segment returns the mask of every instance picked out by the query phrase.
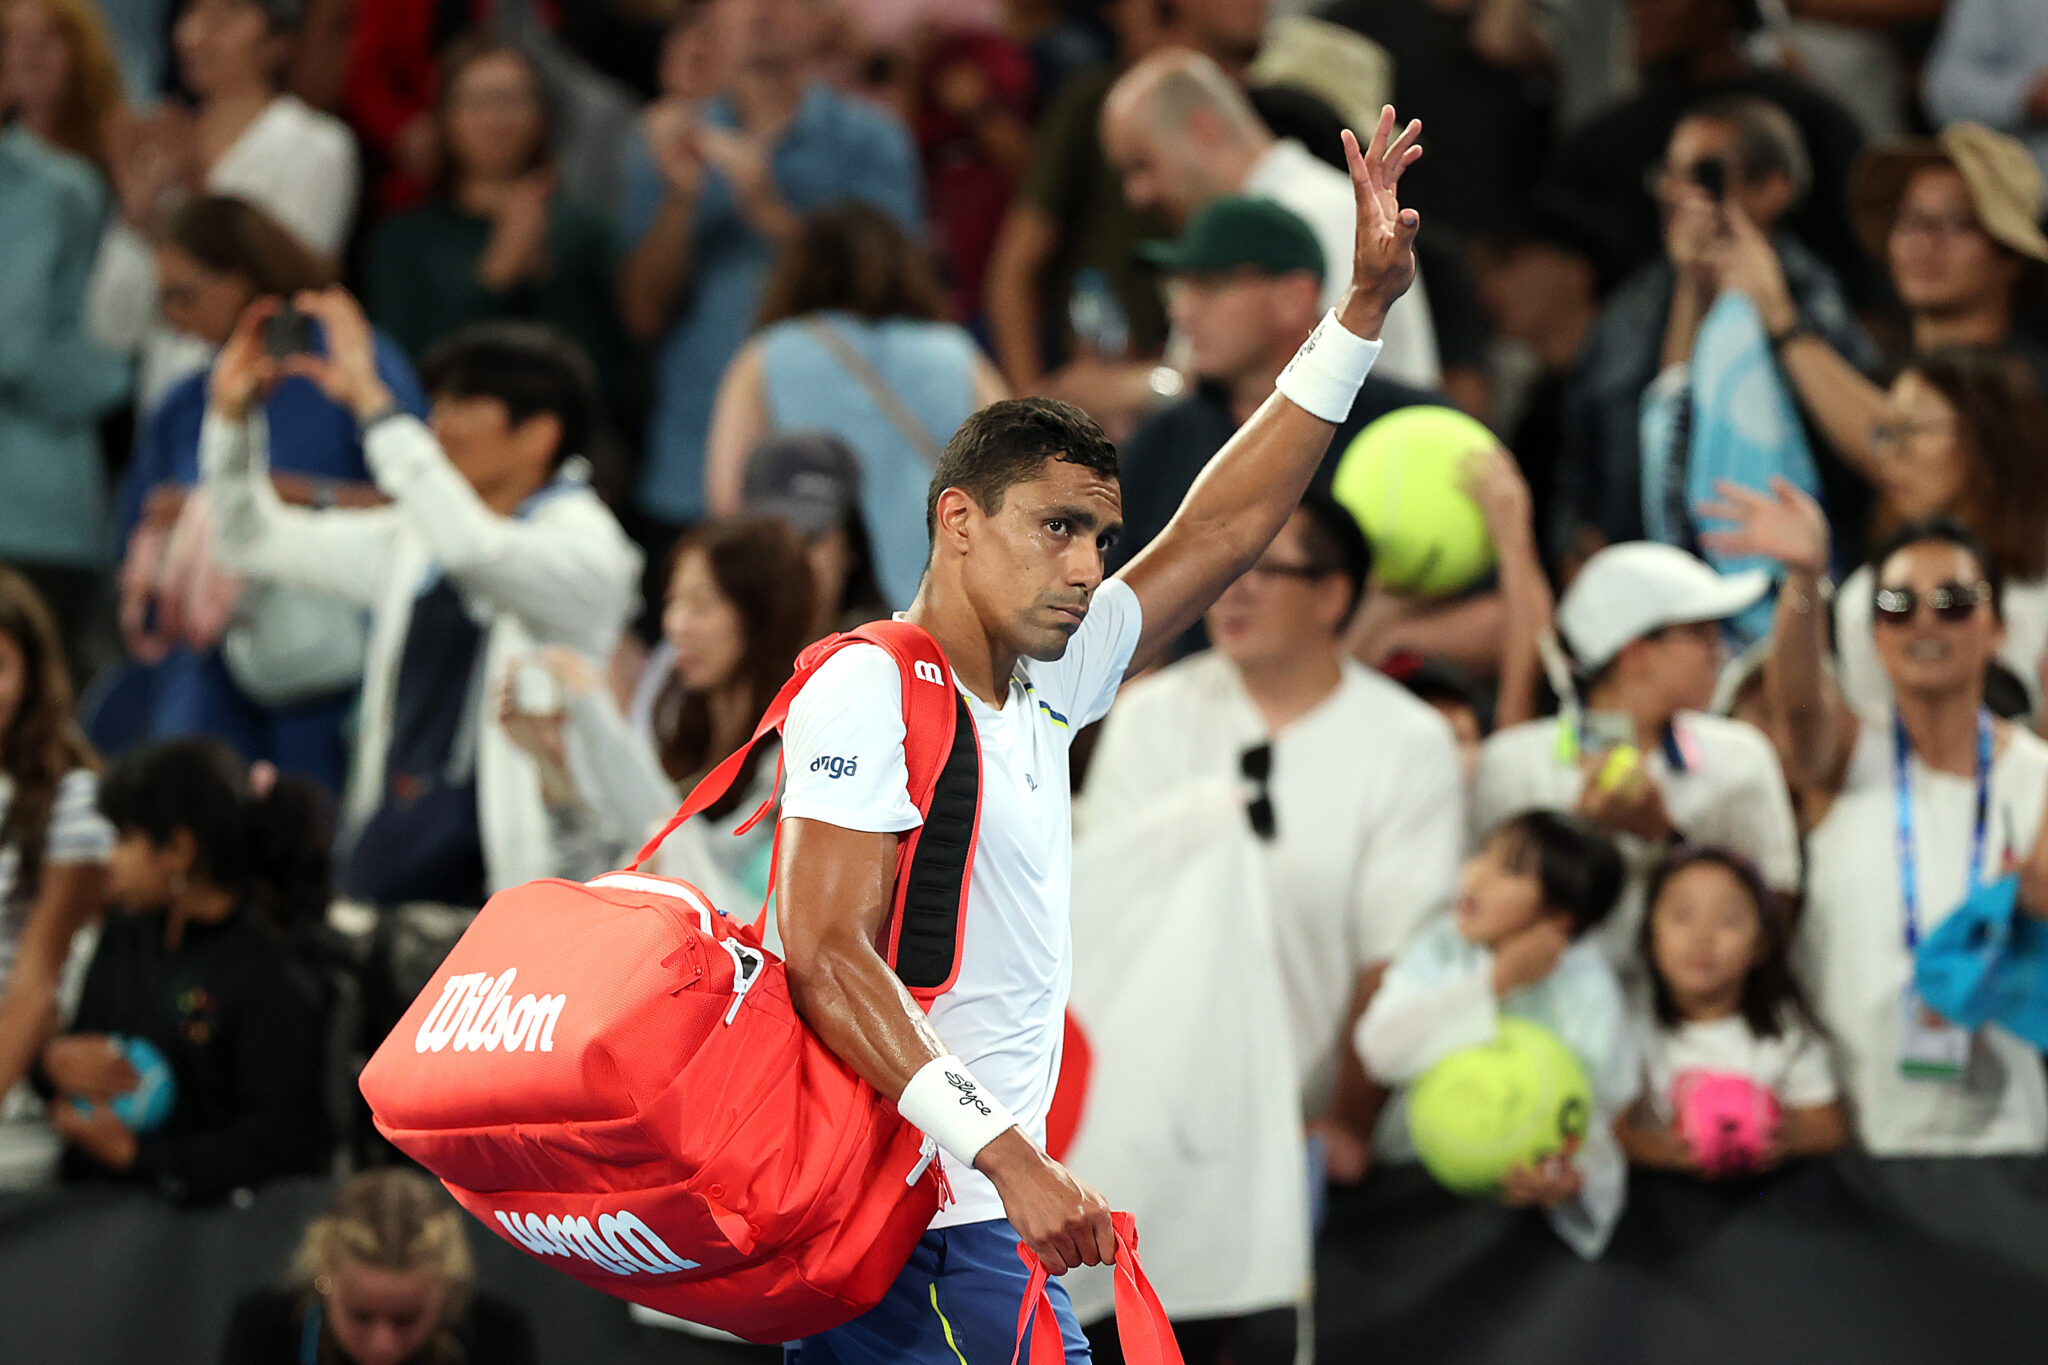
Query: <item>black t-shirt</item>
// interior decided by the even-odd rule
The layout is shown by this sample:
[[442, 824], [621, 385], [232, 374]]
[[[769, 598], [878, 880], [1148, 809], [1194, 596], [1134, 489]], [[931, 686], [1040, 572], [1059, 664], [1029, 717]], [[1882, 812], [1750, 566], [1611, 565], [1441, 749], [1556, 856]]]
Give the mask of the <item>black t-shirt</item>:
[[[165, 915], [108, 913], [84, 984], [71, 1031], [138, 1036], [154, 1044], [169, 1064], [178, 1088], [172, 1115], [162, 1128], [140, 1136], [132, 1178], [153, 1182], [170, 1197], [206, 1201], [277, 1175], [315, 1172], [325, 1163], [327, 1128], [321, 1082], [323, 1049], [318, 986], [282, 941], [245, 908], [219, 924], [189, 923], [175, 952], [164, 948]], [[67, 1148], [62, 1170], [69, 1179], [109, 1175], [78, 1148]]]
[[[321, 1305], [294, 1290], [266, 1289], [247, 1295], [235, 1306], [221, 1354], [221, 1365], [317, 1365], [344, 1360], [330, 1339], [322, 1342]], [[453, 1333], [463, 1352], [464, 1365], [534, 1365], [536, 1355], [530, 1327], [522, 1310], [489, 1294], [476, 1293]], [[434, 1365], [433, 1355], [425, 1352], [408, 1360], [405, 1365]]]

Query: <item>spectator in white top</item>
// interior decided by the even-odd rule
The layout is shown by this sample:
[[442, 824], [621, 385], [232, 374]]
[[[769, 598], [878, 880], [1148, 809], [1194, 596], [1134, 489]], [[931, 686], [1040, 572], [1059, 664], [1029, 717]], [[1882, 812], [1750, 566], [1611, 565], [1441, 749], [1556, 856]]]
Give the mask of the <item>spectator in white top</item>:
[[[1645, 1093], [1616, 1123], [1615, 1134], [1633, 1164], [1714, 1178], [1745, 1175], [1787, 1159], [1832, 1153], [1846, 1143], [1846, 1123], [1826, 1047], [1791, 973], [1789, 908], [1746, 859], [1722, 849], [1694, 846], [1676, 849], [1652, 872], [1641, 942], [1650, 989], [1634, 1011], [1635, 1040], [1644, 1065]], [[1720, 1124], [1695, 1115], [1734, 1088], [1737, 1117], [1755, 1118], [1762, 1132], [1736, 1139], [1764, 1138], [1760, 1149], [1719, 1142]]]
[[1265, 854], [1281, 979], [1287, 986], [1304, 1109], [1311, 1130], [1323, 1136], [1330, 1175], [1348, 1182], [1363, 1173], [1374, 1115], [1385, 1092], [1370, 1092], [1352, 1051], [1342, 1045], [1384, 967], [1423, 921], [1448, 907], [1461, 851], [1462, 782], [1454, 736], [1445, 720], [1399, 685], [1346, 656], [1342, 639], [1369, 570], [1370, 550], [1354, 519], [1329, 496], [1312, 491], [1259, 561], [1206, 614], [1214, 647], [1132, 687], [1107, 722], [1090, 767], [1079, 818], [1092, 825], [1122, 817], [1194, 779], [1246, 777], [1254, 790], [1246, 814]]
[[[1298, 142], [1273, 137], [1242, 91], [1212, 59], [1187, 49], [1168, 49], [1135, 64], [1110, 91], [1100, 120], [1104, 154], [1121, 176], [1126, 199], [1134, 209], [1159, 211], [1181, 227], [1207, 202], [1226, 195], [1272, 198], [1302, 218], [1313, 229], [1328, 265], [1321, 298], [1327, 308], [1343, 297], [1352, 280], [1343, 263], [1350, 261], [1356, 208], [1353, 189], [1344, 173], [1322, 161]], [[1420, 279], [1389, 313], [1376, 375], [1424, 389], [1440, 388], [1442, 375], [1428, 302]]]
[[97, 811], [97, 759], [71, 719], [73, 696], [60, 638], [49, 612], [24, 576], [0, 566], [0, 989], [0, 1180], [0, 1188], [39, 1183], [54, 1176], [61, 1143], [42, 1121], [42, 1105], [22, 1083], [61, 1004], [60, 998], [75, 936], [100, 914], [115, 831]]
[[1794, 781], [1830, 797], [1808, 840], [1810, 879], [1794, 962], [1835, 1047], [1859, 1142], [1878, 1157], [2038, 1154], [2048, 1149], [2048, 1087], [2039, 1050], [1996, 1023], [1969, 1032], [1931, 1013], [1912, 991], [1915, 951], [1976, 887], [2019, 869], [2021, 906], [2037, 917], [2048, 904], [2048, 841], [2039, 837], [2048, 800], [2048, 742], [1992, 716], [1984, 705], [1984, 677], [2002, 636], [1999, 568], [1981, 542], [1958, 522], [1939, 519], [1901, 526], [1875, 554], [1874, 643], [1895, 698], [1891, 707], [1858, 713], [1821, 687], [1827, 621], [1819, 584], [1831, 553], [1829, 527], [1817, 504], [1787, 486], [1769, 496], [1732, 488], [1714, 514], [1735, 523], [1725, 542], [1778, 560], [1789, 570], [1778, 603], [1767, 683], [1788, 729]]
[[[351, 296], [334, 288], [295, 300], [325, 331], [326, 354], [270, 358], [263, 337], [280, 301], [260, 300], [245, 314], [214, 369], [201, 452], [204, 483], [214, 502], [223, 566], [248, 577], [318, 589], [357, 602], [371, 614], [360, 724], [344, 811], [342, 894], [382, 906], [423, 900], [475, 906], [491, 891], [554, 872], [549, 824], [535, 768], [500, 725], [485, 682], [538, 645], [564, 645], [595, 661], [610, 657], [632, 605], [640, 557], [591, 488], [579, 451], [594, 419], [594, 381], [586, 361], [559, 335], [529, 323], [485, 323], [452, 336], [424, 367], [432, 428], [403, 413], [376, 373], [367, 321]], [[267, 477], [268, 430], [257, 407], [270, 388], [286, 374], [306, 377], [357, 417], [371, 474], [391, 505], [369, 510], [290, 508], [279, 501]]]
[[171, 216], [185, 199], [202, 193], [240, 197], [254, 203], [329, 262], [338, 260], [355, 212], [360, 179], [355, 140], [345, 124], [280, 91], [302, 21], [303, 0], [192, 0], [173, 32], [181, 79], [198, 101], [190, 112], [170, 106], [117, 119], [109, 130], [109, 159], [121, 220], [104, 242], [88, 300], [88, 320], [97, 338], [110, 349], [143, 351], [138, 400], [144, 415], [174, 383], [206, 367], [212, 348], [170, 330], [157, 310], [153, 243], [161, 240]]
[[1665, 847], [1680, 840], [1732, 848], [1757, 863], [1775, 890], [1796, 892], [1800, 873], [1797, 833], [1783, 775], [1769, 740], [1752, 726], [1706, 713], [1723, 653], [1719, 624], [1758, 601], [1769, 585], [1762, 571], [1723, 577], [1682, 549], [1646, 542], [1630, 542], [1603, 550], [1590, 559], [1558, 604], [1557, 628], [1580, 673], [1583, 706], [1570, 706], [1562, 716], [1506, 728], [1485, 742], [1473, 794], [1473, 830], [1480, 836], [1511, 815], [1534, 807], [1578, 812], [1615, 836], [1630, 872], [1621, 902], [1599, 937], [1625, 978], [1634, 972], [1645, 876]]

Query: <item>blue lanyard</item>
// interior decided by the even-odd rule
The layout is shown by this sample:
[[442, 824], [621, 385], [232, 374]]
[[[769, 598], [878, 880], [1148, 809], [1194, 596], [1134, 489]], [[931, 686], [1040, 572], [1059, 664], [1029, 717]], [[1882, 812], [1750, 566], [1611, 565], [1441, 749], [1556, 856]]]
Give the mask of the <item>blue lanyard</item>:
[[[1894, 756], [1898, 856], [1904, 924], [1904, 941], [1909, 952], [1916, 950], [1919, 942], [1918, 895], [1912, 799], [1909, 769], [1910, 741], [1901, 718], [1894, 712], [1895, 743]], [[1989, 710], [1980, 708], [1978, 720], [1975, 815], [1965, 893], [1974, 892], [1982, 883], [1982, 871], [1987, 833], [1993, 748], [1993, 723]]]

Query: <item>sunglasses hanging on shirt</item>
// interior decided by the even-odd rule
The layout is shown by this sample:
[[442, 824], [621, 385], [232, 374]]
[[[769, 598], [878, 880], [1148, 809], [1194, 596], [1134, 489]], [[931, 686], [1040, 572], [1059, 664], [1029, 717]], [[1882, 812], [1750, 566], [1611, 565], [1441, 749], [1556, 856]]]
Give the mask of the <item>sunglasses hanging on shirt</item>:
[[1967, 621], [1981, 604], [1988, 603], [1993, 596], [1989, 582], [1980, 581], [1973, 584], [1950, 583], [1937, 586], [1923, 595], [1911, 587], [1879, 588], [1874, 595], [1875, 620], [1901, 627], [1911, 622], [1923, 599], [1938, 621], [1952, 624]]
[[1276, 838], [1277, 828], [1270, 787], [1274, 746], [1269, 741], [1243, 751], [1240, 757], [1240, 769], [1244, 778], [1254, 784], [1255, 796], [1247, 806], [1247, 815], [1253, 832], [1262, 840], [1270, 842]]

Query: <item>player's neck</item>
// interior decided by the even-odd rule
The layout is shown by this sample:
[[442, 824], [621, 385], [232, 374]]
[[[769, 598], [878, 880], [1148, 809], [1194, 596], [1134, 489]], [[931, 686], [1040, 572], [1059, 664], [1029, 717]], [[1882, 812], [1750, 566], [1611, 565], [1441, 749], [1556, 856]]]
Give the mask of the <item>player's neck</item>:
[[950, 592], [942, 598], [930, 591], [930, 574], [904, 618], [925, 630], [937, 642], [960, 683], [977, 698], [999, 710], [1008, 696], [1009, 682], [1020, 656], [991, 638], [963, 594]]
[[1343, 679], [1337, 650], [1334, 646], [1326, 650], [1312, 650], [1276, 659], [1248, 661], [1236, 664], [1244, 690], [1265, 723], [1268, 734], [1275, 734], [1318, 707], [1335, 692]]

